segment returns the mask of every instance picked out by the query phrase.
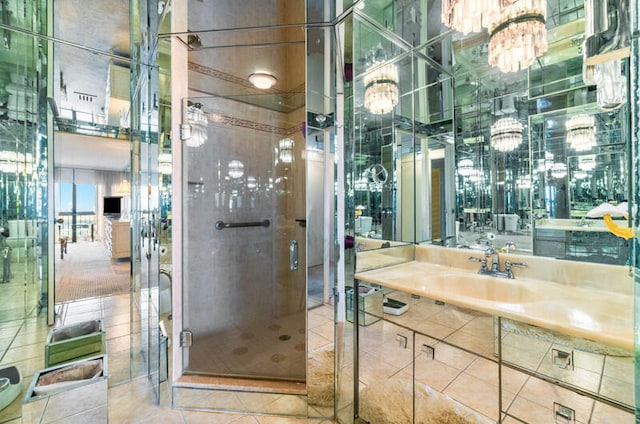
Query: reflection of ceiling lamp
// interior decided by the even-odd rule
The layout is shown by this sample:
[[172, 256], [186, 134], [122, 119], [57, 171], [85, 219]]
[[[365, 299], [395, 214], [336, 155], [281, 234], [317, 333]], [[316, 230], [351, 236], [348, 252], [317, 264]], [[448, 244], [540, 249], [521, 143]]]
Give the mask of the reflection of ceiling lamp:
[[547, 31], [545, 26], [546, 12], [546, 0], [528, 0], [526, 1], [516, 1], [506, 6], [500, 14], [499, 18], [490, 24], [489, 28], [490, 38], [489, 42], [488, 59], [490, 65], [497, 67], [503, 72], [513, 72], [527, 68], [533, 63], [535, 59], [543, 55], [547, 49]]
[[170, 153], [162, 153], [158, 155], [158, 172], [161, 174], [166, 175], [170, 175], [172, 172], [172, 157]]
[[252, 74], [248, 76], [249, 81], [258, 89], [269, 89], [276, 84], [277, 80], [274, 76], [268, 73], [264, 72], [257, 72]]
[[583, 179], [587, 178], [587, 172], [582, 170], [581, 170], [573, 172], [573, 175], [575, 179]]
[[472, 160], [468, 159], [462, 159], [458, 164], [458, 171], [460, 175], [466, 177], [470, 176], [475, 172], [474, 169], [474, 164]]
[[600, 108], [605, 111], [610, 111], [618, 108], [624, 104], [626, 100], [626, 96], [627, 84], [626, 77], [623, 71], [621, 61], [616, 60], [594, 65], [594, 80], [597, 87], [597, 103]]
[[566, 164], [562, 163], [554, 163], [550, 168], [551, 175], [553, 178], [560, 179], [566, 177], [567, 173], [567, 168]]
[[294, 156], [293, 152], [294, 142], [292, 138], [286, 138], [279, 141], [278, 158], [281, 163], [292, 163]]
[[596, 137], [595, 118], [593, 115], [582, 114], [571, 117], [566, 124], [566, 139], [570, 147], [579, 152], [591, 150], [596, 144]]
[[472, 32], [480, 32], [483, 27], [488, 27], [499, 16], [500, 8], [500, 2], [495, 0], [442, 0], [442, 12], [441, 16], [443, 24], [450, 28], [465, 34]]
[[596, 166], [596, 157], [593, 153], [592, 155], [583, 155], [578, 157], [578, 167], [580, 170], [587, 171], [592, 171]]
[[516, 119], [508, 117], [509, 118], [503, 118], [495, 122], [491, 127], [491, 145], [495, 150], [503, 152], [509, 152], [514, 150], [521, 144], [523, 137], [523, 125]]
[[252, 189], [256, 188], [257, 184], [257, 182], [256, 177], [252, 176], [248, 176], [246, 181], [247, 183], [247, 188]]
[[241, 178], [244, 174], [244, 165], [241, 161], [235, 160], [233, 160], [229, 162], [228, 167], [228, 176], [234, 179]]
[[189, 123], [191, 128], [190, 136], [185, 141], [187, 146], [192, 147], [198, 147], [205, 143], [207, 139], [207, 117], [205, 113], [201, 108], [201, 105], [197, 104], [193, 104], [188, 106], [187, 114]]
[[364, 97], [364, 106], [372, 113], [378, 115], [389, 113], [398, 104], [399, 94], [398, 82], [399, 82], [397, 66], [391, 63], [376, 62], [368, 69], [364, 79], [365, 90]]

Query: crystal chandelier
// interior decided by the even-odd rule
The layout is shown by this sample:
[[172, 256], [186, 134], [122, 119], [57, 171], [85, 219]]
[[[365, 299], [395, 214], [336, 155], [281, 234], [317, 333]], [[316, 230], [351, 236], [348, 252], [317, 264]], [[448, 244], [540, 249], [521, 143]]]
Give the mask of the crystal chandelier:
[[472, 32], [480, 32], [483, 27], [489, 27], [498, 17], [500, 13], [500, 1], [496, 0], [442, 0], [442, 11], [441, 18], [443, 24], [450, 28], [465, 34]]
[[191, 130], [190, 137], [186, 138], [186, 145], [190, 147], [198, 147], [205, 143], [207, 139], [207, 117], [204, 111], [197, 105], [188, 105], [187, 115]]
[[523, 137], [523, 125], [514, 118], [508, 117], [507, 118], [503, 118], [495, 122], [491, 127], [491, 145], [496, 151], [505, 152], [509, 152], [514, 150], [521, 144]]
[[533, 63], [535, 59], [543, 55], [547, 50], [547, 31], [545, 26], [546, 14], [546, 0], [520, 0], [505, 6], [497, 19], [490, 24], [489, 28], [490, 38], [489, 42], [488, 59], [490, 65], [498, 67], [502, 72], [514, 72], [528, 68]]
[[595, 119], [593, 115], [582, 114], [571, 117], [566, 124], [566, 136], [567, 142], [571, 148], [578, 152], [582, 152], [590, 150], [596, 145], [596, 136]]
[[364, 78], [365, 91], [364, 96], [364, 105], [372, 114], [381, 115], [391, 112], [398, 103], [399, 97], [398, 80], [398, 70], [395, 64], [380, 62], [374, 62], [372, 66], [367, 70], [367, 74]]

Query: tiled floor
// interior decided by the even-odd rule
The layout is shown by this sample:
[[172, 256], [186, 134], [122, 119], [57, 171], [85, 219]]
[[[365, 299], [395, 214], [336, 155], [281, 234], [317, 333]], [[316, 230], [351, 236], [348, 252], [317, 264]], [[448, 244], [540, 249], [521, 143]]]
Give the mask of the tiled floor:
[[[117, 423], [239, 423], [265, 424], [278, 423], [330, 423], [325, 420], [288, 418], [175, 409], [157, 405], [149, 380], [144, 375], [144, 367], [141, 361], [130, 362], [130, 343], [139, 343], [139, 321], [130, 322], [130, 307], [129, 294], [64, 303], [57, 307], [60, 324], [67, 324], [94, 319], [102, 319], [105, 326], [110, 380], [109, 399], [110, 422]], [[44, 368], [44, 345], [49, 329], [43, 317], [35, 317], [22, 321], [12, 321], [0, 324], [0, 344], [3, 348], [0, 367], [16, 365], [23, 375], [23, 392], [12, 404], [0, 412], [0, 423], [21, 424], [21, 401], [32, 379], [33, 374]], [[330, 307], [327, 312], [313, 312], [317, 319], [313, 320], [315, 329], [311, 338], [314, 344], [320, 346], [331, 341], [322, 336], [328, 326], [331, 311]]]

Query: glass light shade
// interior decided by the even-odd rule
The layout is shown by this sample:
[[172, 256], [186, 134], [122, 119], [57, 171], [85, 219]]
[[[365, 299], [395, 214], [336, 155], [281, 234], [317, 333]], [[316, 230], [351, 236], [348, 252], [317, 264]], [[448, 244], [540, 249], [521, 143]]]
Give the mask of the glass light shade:
[[189, 105], [187, 113], [189, 122], [191, 127], [191, 133], [189, 138], [187, 138], [185, 142], [188, 147], [198, 147], [205, 143], [207, 139], [207, 125], [208, 123], [206, 114], [198, 107]]
[[595, 118], [593, 115], [581, 114], [570, 117], [566, 124], [566, 137], [568, 145], [576, 151], [581, 152], [591, 150], [596, 144], [596, 135]]
[[387, 63], [381, 63], [377, 62], [370, 67], [364, 79], [365, 90], [364, 97], [364, 102], [365, 108], [374, 114], [379, 115], [391, 112], [398, 103], [399, 99], [398, 76], [398, 70], [395, 64]]
[[491, 145], [496, 151], [505, 152], [509, 152], [515, 150], [521, 143], [523, 139], [523, 125], [514, 118], [508, 117], [507, 118], [503, 118], [495, 122], [491, 127]]
[[277, 80], [274, 76], [268, 73], [264, 72], [257, 72], [252, 74], [248, 77], [249, 81], [257, 88], [262, 89], [268, 89], [274, 86]]
[[547, 32], [545, 24], [546, 16], [546, 0], [521, 0], [506, 6], [500, 14], [499, 18], [494, 21], [489, 28], [490, 35], [488, 57], [489, 64], [498, 68], [503, 72], [515, 72], [529, 67], [535, 59], [543, 55], [547, 50]]
[[170, 175], [172, 172], [172, 157], [170, 153], [162, 153], [158, 155], [158, 172], [161, 174], [166, 175]]
[[228, 174], [230, 178], [236, 179], [241, 178], [244, 174], [244, 165], [241, 161], [235, 160], [233, 160], [229, 162], [228, 167]]
[[500, 2], [497, 0], [443, 0], [442, 3], [441, 19], [443, 24], [450, 28], [465, 34], [472, 32], [480, 32], [483, 27], [487, 28], [499, 17], [500, 11]]
[[472, 160], [468, 159], [462, 159], [458, 164], [458, 171], [460, 175], [466, 177], [470, 176], [475, 172], [473, 166], [474, 168], [474, 164]]
[[614, 60], [595, 65], [594, 74], [594, 78], [597, 88], [597, 103], [601, 110], [608, 111], [615, 110], [625, 103], [627, 86], [626, 77], [623, 73], [620, 60]]

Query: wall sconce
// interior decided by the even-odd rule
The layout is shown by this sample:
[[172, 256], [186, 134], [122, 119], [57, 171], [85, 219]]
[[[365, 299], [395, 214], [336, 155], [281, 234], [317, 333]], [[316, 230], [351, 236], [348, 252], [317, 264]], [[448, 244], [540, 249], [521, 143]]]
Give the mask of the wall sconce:
[[292, 163], [294, 159], [294, 155], [293, 151], [294, 143], [293, 139], [289, 138], [286, 138], [279, 141], [278, 148], [278, 158], [279, 162], [284, 163]]
[[161, 174], [166, 175], [170, 175], [172, 172], [172, 157], [170, 153], [162, 153], [158, 155], [158, 172]]
[[472, 160], [468, 159], [463, 159], [459, 162], [458, 167], [458, 171], [461, 176], [466, 177], [473, 175], [474, 171], [474, 164]]
[[186, 145], [190, 147], [198, 147], [205, 143], [208, 137], [207, 132], [207, 126], [208, 122], [207, 117], [200, 104], [190, 104], [187, 109], [187, 116], [191, 129], [189, 137], [185, 139]]
[[269, 89], [276, 84], [277, 80], [274, 76], [268, 73], [264, 72], [257, 72], [252, 74], [248, 76], [249, 81], [258, 89]]
[[228, 167], [228, 174], [230, 178], [236, 179], [241, 178], [244, 174], [244, 165], [241, 161], [237, 160], [233, 160], [229, 162]]

